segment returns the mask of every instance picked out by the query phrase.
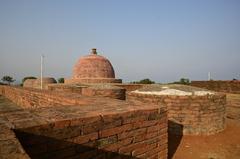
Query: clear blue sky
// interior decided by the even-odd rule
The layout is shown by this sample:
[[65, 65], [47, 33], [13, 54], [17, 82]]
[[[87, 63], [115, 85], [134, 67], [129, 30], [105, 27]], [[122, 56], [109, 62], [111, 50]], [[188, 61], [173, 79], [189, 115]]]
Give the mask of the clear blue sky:
[[45, 75], [57, 78], [62, 77], [70, 77], [72, 73], [72, 67], [77, 62], [78, 58], [89, 53], [90, 49], [94, 47], [97, 48], [99, 53], [107, 57], [113, 64], [117, 78], [121, 78], [125, 81], [139, 80], [145, 78], [149, 78], [158, 82], [169, 82], [178, 80], [182, 77], [186, 77], [192, 80], [206, 80], [209, 70], [212, 74], [213, 79], [227, 79], [240, 78], [240, 0], [234, 0], [118, 0], [19, 0], [0, 0], [0, 77], [6, 75], [10, 75], [19, 80], [26, 76], [40, 76], [40, 55], [45, 54]]

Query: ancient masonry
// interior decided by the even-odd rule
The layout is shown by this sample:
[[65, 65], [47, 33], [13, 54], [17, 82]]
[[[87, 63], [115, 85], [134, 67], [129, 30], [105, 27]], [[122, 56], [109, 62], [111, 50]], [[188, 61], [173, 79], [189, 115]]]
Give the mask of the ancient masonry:
[[[37, 88], [40, 89], [41, 87], [41, 80], [39, 79], [28, 79], [23, 83], [23, 87], [33, 88]], [[55, 79], [50, 77], [44, 77], [42, 80], [43, 88], [46, 89], [48, 88], [48, 84], [50, 84], [57, 83]]]
[[240, 82], [239, 80], [225, 81], [219, 81], [221, 80], [217, 81], [212, 80], [208, 81], [192, 81], [191, 84], [192, 86], [201, 87], [199, 88], [204, 88], [215, 91], [221, 92], [232, 93], [236, 93], [240, 94]]
[[[128, 100], [136, 103], [140, 101], [147, 104], [151, 103], [159, 105], [164, 105], [168, 112], [168, 124], [169, 132], [173, 134], [184, 135], [211, 135], [224, 130], [225, 126], [226, 99], [226, 95], [208, 91], [197, 88], [186, 86], [172, 85], [166, 86], [155, 86], [151, 88], [146, 90], [146, 88], [141, 90], [131, 92], [128, 96]], [[159, 88], [163, 90], [159, 91]], [[172, 90], [178, 90], [173, 92]], [[154, 90], [158, 89], [158, 91]]]
[[76, 65], [75, 65], [72, 78], [67, 80], [65, 84], [53, 84], [55, 80], [45, 80], [43, 90], [38, 89], [40, 84], [35, 81], [33, 85], [31, 80], [26, 80], [24, 87], [0, 86], [0, 158], [19, 158], [23, 159], [32, 158], [73, 158], [154, 158], [167, 159], [168, 147], [168, 133], [180, 135], [209, 135], [217, 133], [225, 129], [225, 115], [226, 95], [194, 87], [178, 85], [157, 85], [121, 84], [121, 80], [115, 78], [114, 70], [110, 62], [105, 57], [97, 55], [96, 49], [93, 49], [91, 54], [80, 59]]
[[120, 79], [115, 79], [115, 73], [113, 68], [112, 65], [109, 60], [102, 56], [98, 55], [96, 50], [97, 49], [93, 48], [91, 54], [80, 58], [74, 67], [73, 71], [73, 75], [72, 79], [67, 79], [65, 82], [68, 84], [87, 83], [122, 83], [122, 80]]

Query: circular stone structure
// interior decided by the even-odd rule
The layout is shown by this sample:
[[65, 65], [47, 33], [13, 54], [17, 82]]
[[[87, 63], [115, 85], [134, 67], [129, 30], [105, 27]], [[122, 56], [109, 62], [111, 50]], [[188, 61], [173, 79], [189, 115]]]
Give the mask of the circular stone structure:
[[[51, 77], [43, 77], [42, 79], [42, 83], [44, 86], [48, 84], [53, 84], [58, 82], [53, 78]], [[40, 86], [41, 84], [41, 79], [39, 78], [37, 79], [36, 79], [34, 83], [36, 86]]]
[[93, 48], [91, 54], [80, 58], [73, 68], [73, 75], [72, 79], [68, 79], [65, 83], [71, 84], [84, 83], [120, 83], [123, 81], [120, 79], [115, 79], [115, 73], [113, 68], [112, 65], [108, 59], [102, 56], [98, 55], [96, 50], [97, 49]]
[[[25, 80], [24, 85], [23, 83], [23, 87], [34, 88], [36, 88], [40, 89], [41, 87], [41, 79], [39, 78], [37, 79], [29, 79]], [[47, 89], [49, 84], [54, 84], [58, 82], [53, 78], [51, 77], [43, 77], [42, 80], [42, 84], [44, 89]]]
[[33, 88], [34, 84], [34, 81], [35, 83], [36, 79], [26, 79], [23, 84], [23, 87]]
[[189, 86], [181, 85], [149, 85], [151, 86], [143, 87], [138, 90], [130, 92], [127, 97], [128, 100], [134, 102], [141, 102], [147, 104], [154, 104], [163, 105], [168, 112], [168, 129], [169, 133], [173, 134], [182, 135], [209, 135], [217, 133], [225, 129], [226, 94], [218, 93], [204, 89]]

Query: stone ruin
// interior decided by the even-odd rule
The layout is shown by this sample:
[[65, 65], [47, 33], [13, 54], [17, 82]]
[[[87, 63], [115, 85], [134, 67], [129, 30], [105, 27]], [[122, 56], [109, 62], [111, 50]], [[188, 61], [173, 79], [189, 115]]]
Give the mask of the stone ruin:
[[[41, 79], [39, 78], [37, 79], [28, 79], [24, 81], [23, 86], [24, 87], [31, 88], [35, 88], [40, 89], [41, 87]], [[53, 78], [51, 77], [45, 77], [43, 78], [42, 79], [42, 83], [43, 89], [47, 89], [49, 84], [53, 84], [58, 82]]]
[[115, 79], [115, 75], [114, 70], [110, 62], [105, 58], [96, 54], [96, 50], [94, 48], [91, 55], [81, 58], [74, 68], [73, 77], [62, 84], [46, 84], [44, 90], [36, 89], [40, 87], [26, 87], [26, 83], [24, 87], [0, 86], [0, 92], [2, 104], [0, 102], [0, 146], [1, 144], [0, 158], [72, 158], [158, 158], [166, 159], [168, 154], [168, 138], [169, 134], [182, 135], [212, 135], [225, 129], [225, 118], [226, 96], [223, 94], [195, 87], [179, 85], [162, 85], [120, 84], [121, 80]]
[[96, 49], [94, 48], [90, 54], [90, 55], [85, 56], [80, 58], [76, 64], [75, 65], [73, 71], [73, 76], [71, 79], [67, 79], [66, 78], [65, 83], [70, 84], [89, 83], [122, 83], [122, 80], [120, 79], [115, 79], [115, 73], [113, 68], [112, 65], [109, 60], [102, 56], [98, 55]]

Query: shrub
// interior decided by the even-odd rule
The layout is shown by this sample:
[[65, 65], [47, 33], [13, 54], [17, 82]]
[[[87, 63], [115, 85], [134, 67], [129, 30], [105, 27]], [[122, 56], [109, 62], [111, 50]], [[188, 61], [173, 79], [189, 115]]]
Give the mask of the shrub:
[[137, 84], [154, 84], [156, 82], [149, 80], [151, 79], [145, 78], [147, 79], [142, 79], [144, 80], [130, 82], [130, 83]]
[[59, 78], [58, 81], [58, 83], [64, 83], [64, 78]]

